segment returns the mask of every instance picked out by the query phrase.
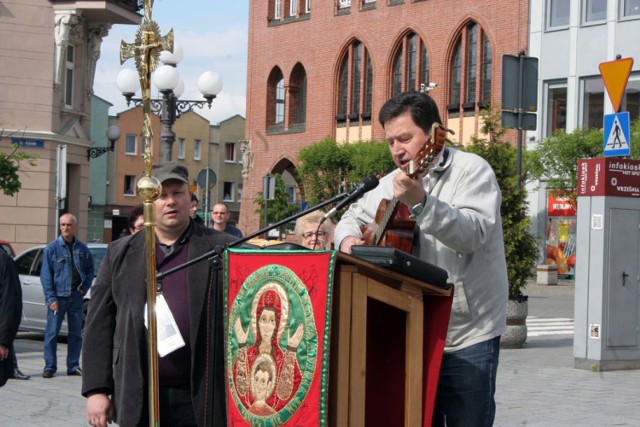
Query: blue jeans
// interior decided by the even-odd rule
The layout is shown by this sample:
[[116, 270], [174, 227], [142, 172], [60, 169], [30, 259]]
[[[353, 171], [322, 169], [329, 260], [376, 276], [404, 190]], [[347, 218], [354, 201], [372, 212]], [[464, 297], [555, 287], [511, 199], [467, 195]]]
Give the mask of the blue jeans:
[[67, 365], [67, 373], [79, 367], [80, 355], [82, 344], [83, 300], [83, 295], [77, 291], [72, 291], [70, 297], [58, 297], [58, 310], [57, 315], [47, 306], [47, 321], [44, 338], [44, 352], [45, 366], [44, 371], [50, 371], [55, 373], [57, 370], [57, 340], [60, 329], [65, 316], [67, 316], [68, 332]]
[[489, 427], [493, 425], [495, 414], [495, 389], [497, 368], [499, 360], [499, 350], [500, 336], [496, 338], [470, 346], [461, 350], [444, 353], [437, 391], [432, 426], [437, 427], [445, 426], [452, 427]]

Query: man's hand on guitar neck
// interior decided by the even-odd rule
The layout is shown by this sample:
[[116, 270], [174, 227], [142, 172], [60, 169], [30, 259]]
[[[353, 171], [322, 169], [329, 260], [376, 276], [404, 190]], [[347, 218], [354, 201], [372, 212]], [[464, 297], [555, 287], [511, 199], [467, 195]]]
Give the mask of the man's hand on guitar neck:
[[365, 242], [362, 238], [355, 236], [349, 236], [345, 238], [344, 238], [341, 243], [339, 249], [342, 252], [349, 254], [351, 254], [351, 250], [352, 246], [357, 245], [361, 245], [365, 244]]
[[393, 188], [394, 196], [401, 202], [409, 207], [422, 202], [425, 200], [425, 191], [423, 185], [423, 175], [413, 178], [406, 174], [402, 173], [398, 173], [393, 178]]

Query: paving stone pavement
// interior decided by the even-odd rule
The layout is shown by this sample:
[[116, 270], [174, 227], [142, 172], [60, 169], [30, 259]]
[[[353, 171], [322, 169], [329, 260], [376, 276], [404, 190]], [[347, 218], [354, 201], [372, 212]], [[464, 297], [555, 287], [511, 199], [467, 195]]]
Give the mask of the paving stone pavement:
[[[522, 349], [505, 349], [501, 351], [497, 382], [496, 402], [497, 406], [495, 426], [563, 427], [568, 426], [594, 427], [611, 426], [640, 426], [640, 370], [601, 372], [593, 372], [575, 369], [571, 335], [531, 337]], [[0, 391], [0, 427], [63, 427], [87, 426], [85, 419], [85, 399], [80, 395], [81, 377], [68, 377], [64, 368], [67, 344], [60, 342], [58, 350], [59, 366], [64, 367], [51, 379], [42, 379], [42, 336], [21, 333], [16, 344], [20, 369], [32, 378], [27, 381], [10, 380]], [[573, 286], [546, 287], [529, 285], [526, 293], [531, 297], [529, 314], [539, 317], [572, 317]]]

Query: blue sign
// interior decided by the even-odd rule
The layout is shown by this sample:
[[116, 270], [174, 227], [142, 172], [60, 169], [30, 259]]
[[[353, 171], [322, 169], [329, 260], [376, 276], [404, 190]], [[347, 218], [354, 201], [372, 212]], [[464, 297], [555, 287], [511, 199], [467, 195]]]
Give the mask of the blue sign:
[[621, 156], [626, 156], [630, 155], [630, 129], [629, 125], [630, 119], [629, 112], [620, 112], [622, 113], [608, 114], [604, 116], [604, 157]]
[[15, 144], [23, 148], [36, 148], [40, 149], [44, 148], [44, 140], [37, 139], [23, 138], [12, 138], [12, 144]]

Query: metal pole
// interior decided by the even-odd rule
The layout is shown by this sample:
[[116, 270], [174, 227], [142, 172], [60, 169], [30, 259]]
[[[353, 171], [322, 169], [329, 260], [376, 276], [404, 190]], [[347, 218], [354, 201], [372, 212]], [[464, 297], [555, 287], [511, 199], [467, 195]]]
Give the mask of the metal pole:
[[518, 77], [519, 81], [518, 88], [518, 107], [517, 130], [517, 165], [518, 187], [522, 187], [522, 148], [523, 142], [522, 138], [523, 126], [523, 122], [524, 82], [524, 68], [525, 54], [524, 50], [520, 50], [519, 55], [519, 73]]
[[162, 90], [162, 108], [160, 120], [162, 125], [160, 135], [161, 146], [160, 149], [160, 161], [170, 161], [172, 157], [172, 147], [176, 139], [172, 127], [176, 119], [176, 97], [172, 90]]
[[204, 204], [205, 220], [205, 224], [207, 227], [210, 225], [210, 221], [211, 217], [209, 210], [210, 210], [209, 206], [210, 188], [209, 181], [210, 175], [210, 169], [208, 165], [207, 166], [205, 184], [205, 199]]

